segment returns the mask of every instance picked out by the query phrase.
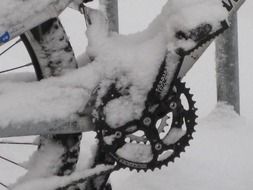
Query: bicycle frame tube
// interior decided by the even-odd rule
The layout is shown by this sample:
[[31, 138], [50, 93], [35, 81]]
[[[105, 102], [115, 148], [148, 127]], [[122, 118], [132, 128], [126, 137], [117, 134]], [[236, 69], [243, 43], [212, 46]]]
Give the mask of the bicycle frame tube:
[[[178, 77], [179, 78], [183, 78], [186, 74], [188, 72], [201, 56], [210, 45], [213, 41], [214, 40], [212, 40], [207, 43], [193, 52], [189, 55], [185, 57], [180, 71]], [[225, 8], [224, 11], [228, 11], [229, 16], [238, 11], [238, 10], [241, 6], [246, 0], [222, 0], [223, 7]], [[229, 18], [227, 22], [229, 26]]]
[[67, 118], [64, 120], [45, 121], [41, 122], [34, 123], [33, 121], [25, 122], [20, 123], [19, 125], [15, 124], [15, 125], [10, 124], [9, 126], [5, 128], [1, 128], [1, 125], [0, 128], [0, 138], [6, 137], [27, 136], [35, 135], [66, 134], [72, 134], [76, 133], [93, 131], [95, 128], [91, 122], [89, 117], [81, 117], [77, 116], [74, 118]]
[[52, 18], [58, 17], [58, 16], [68, 5], [75, 0], [54, 0], [46, 1], [42, 0], [43, 3], [39, 4], [37, 0], [28, 1], [28, 2], [24, 1], [20, 2], [20, 0], [15, 0], [6, 5], [2, 6], [0, 1], [0, 46], [5, 43], [14, 38], [46, 21]]

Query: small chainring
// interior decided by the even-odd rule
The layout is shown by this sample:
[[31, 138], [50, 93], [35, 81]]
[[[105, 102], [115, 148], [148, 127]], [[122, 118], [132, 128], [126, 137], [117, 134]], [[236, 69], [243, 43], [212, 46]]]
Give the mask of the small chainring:
[[189, 89], [185, 87], [185, 83], [181, 83], [179, 79], [174, 82], [173, 92], [167, 95], [165, 100], [161, 102], [152, 113], [144, 114], [140, 120], [131, 121], [123, 126], [116, 129], [111, 128], [106, 122], [105, 116], [103, 112], [106, 105], [112, 100], [124, 96], [116, 89], [114, 84], [111, 86], [106, 94], [102, 99], [102, 104], [97, 107], [94, 122], [96, 126], [97, 137], [102, 148], [112, 159], [116, 161], [117, 168], [128, 168], [131, 170], [144, 171], [156, 169], [168, 164], [170, 162], [174, 162], [175, 158], [180, 157], [181, 152], [185, 152], [185, 147], [189, 145], [189, 141], [193, 138], [192, 136], [196, 122], [196, 110], [195, 103], [192, 99], [193, 95], [189, 93]]

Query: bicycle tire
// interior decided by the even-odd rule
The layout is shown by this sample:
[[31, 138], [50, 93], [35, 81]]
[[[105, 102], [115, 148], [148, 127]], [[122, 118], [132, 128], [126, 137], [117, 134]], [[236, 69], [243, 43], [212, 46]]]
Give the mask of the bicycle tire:
[[[25, 33], [20, 36], [29, 54], [34, 67], [35, 72], [38, 80], [44, 79], [45, 78], [58, 76], [63, 74], [66, 70], [73, 69], [77, 69], [77, 64], [75, 58], [71, 45], [63, 27], [59, 19], [55, 18], [49, 20], [45, 22]], [[80, 149], [80, 143], [82, 135], [80, 132], [76, 134], [65, 134], [42, 136], [40, 138], [40, 144], [36, 152], [38, 152], [53, 144], [61, 145], [64, 150], [63, 155], [58, 155], [61, 160], [57, 163], [57, 167], [55, 168], [56, 163], [51, 163], [55, 169], [52, 175], [62, 176], [66, 175], [70, 175], [75, 169], [78, 160]], [[63, 57], [59, 56], [59, 52], [65, 53]], [[58, 57], [54, 57], [57, 53]]]

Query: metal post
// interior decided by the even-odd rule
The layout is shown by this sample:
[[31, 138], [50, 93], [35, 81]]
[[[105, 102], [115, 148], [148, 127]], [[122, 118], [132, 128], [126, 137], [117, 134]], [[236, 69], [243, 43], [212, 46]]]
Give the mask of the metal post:
[[118, 7], [118, 0], [99, 0], [100, 4], [100, 8], [106, 15], [109, 21], [109, 27], [110, 31], [119, 32], [119, 24]]
[[237, 16], [236, 12], [231, 18], [231, 26], [229, 30], [228, 30], [216, 40], [216, 61], [217, 83], [217, 97], [218, 101], [226, 102], [230, 105], [234, 106], [234, 109], [239, 115], [240, 111], [240, 105], [239, 82], [239, 74], [238, 43], [238, 39]]

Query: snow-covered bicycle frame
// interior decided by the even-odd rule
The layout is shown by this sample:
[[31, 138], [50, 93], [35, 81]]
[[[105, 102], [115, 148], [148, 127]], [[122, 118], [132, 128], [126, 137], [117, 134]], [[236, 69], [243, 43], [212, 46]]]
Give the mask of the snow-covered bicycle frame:
[[[204, 46], [198, 49], [192, 53], [191, 54], [191, 55], [185, 57], [182, 67], [182, 68], [179, 74], [179, 78], [183, 78], [185, 75], [196, 62], [200, 57], [213, 41], [212, 39], [211, 41], [205, 44], [204, 45]], [[223, 0], [222, 2], [224, 7], [230, 12], [229, 14], [231, 15], [238, 10], [245, 1], [246, 0]], [[227, 24], [230, 25], [230, 21], [228, 20], [227, 19]]]
[[[81, 0], [47, 0], [37, 1], [31, 0], [26, 2], [20, 1], [11, 1], [1, 2], [1, 6], [3, 8], [0, 14], [1, 15], [0, 22], [0, 46], [6, 43], [25, 32], [30, 30], [35, 27], [51, 19], [57, 18], [61, 12], [69, 6], [75, 7], [79, 7], [79, 5], [85, 1]], [[90, 131], [91, 129], [84, 128], [80, 128], [80, 126], [89, 126], [88, 124], [82, 125], [89, 122], [84, 118], [80, 118], [80, 121], [72, 121], [68, 120], [64, 121], [56, 121], [50, 124], [46, 122], [38, 123], [34, 125], [33, 123], [23, 123], [16, 132], [17, 126], [11, 126], [1, 131], [1, 137], [20, 136], [26, 135], [47, 134], [54, 134], [69, 133], [85, 131]], [[61, 31], [63, 36], [67, 35], [66, 34]], [[40, 128], [40, 131], [36, 130]], [[37, 126], [35, 128], [32, 126]], [[78, 123], [82, 123], [81, 125]]]
[[[20, 7], [12, 7], [8, 0], [6, 7], [10, 6], [3, 14], [0, 20], [0, 45], [5, 43], [18, 36], [26, 32], [50, 19], [55, 18], [72, 2], [76, 3], [77, 7], [83, 2], [80, 0], [59, 0], [35, 1], [31, 0], [26, 2], [22, 1]], [[80, 114], [79, 117], [67, 118], [61, 120], [45, 121], [36, 122], [30, 121], [26, 122], [22, 122], [17, 125], [10, 122], [8, 126], [2, 127], [0, 125], [0, 137], [24, 136], [31, 135], [65, 134], [69, 134], [82, 132], [91, 131], [95, 128], [90, 120], [92, 116], [85, 114]], [[187, 53], [182, 55], [183, 59], [180, 63], [180, 67], [175, 66], [179, 68], [178, 73], [172, 75], [182, 79], [210, 44], [212, 37], [209, 42], [204, 44], [188, 54]], [[245, 0], [221, 0], [224, 8], [228, 11], [230, 15], [234, 12], [238, 10]], [[162, 84], [157, 86], [162, 89], [167, 85], [169, 86], [172, 83], [167, 83], [167, 72], [161, 80]], [[22, 6], [29, 6], [33, 11], [32, 13], [19, 14], [22, 9]], [[86, 23], [93, 25], [89, 21], [89, 9], [84, 7], [82, 11], [85, 15], [88, 22]], [[229, 21], [227, 20], [224, 25], [225, 28], [229, 26]], [[149, 121], [142, 120], [148, 125]], [[65, 59], [62, 61], [66, 61], [69, 59]], [[9, 14], [14, 12], [16, 14]], [[9, 19], [2, 19], [5, 17]], [[101, 31], [94, 31], [99, 33]], [[105, 163], [103, 159], [102, 163]], [[138, 166], [142, 164], [137, 164]], [[60, 49], [56, 49], [56, 51]], [[98, 162], [97, 164], [102, 162]]]
[[16, 37], [50, 19], [58, 17], [60, 13], [70, 5], [70, 3], [82, 3], [82, 0], [53, 0], [33, 1], [34, 0], [25, 2], [23, 1], [17, 2], [19, 1], [13, 1], [1, 2], [1, 7], [2, 7], [0, 15], [0, 45], [7, 42], [12, 39]]
[[[15, 6], [10, 8], [14, 10], [8, 10], [8, 14], [12, 15], [10, 18], [12, 19], [10, 23], [8, 19], [0, 19], [0, 45], [5, 43], [19, 35], [25, 32], [49, 19], [57, 17], [64, 9], [68, 7], [70, 3], [73, 3], [73, 0], [51, 0], [46, 2], [40, 6], [36, 8], [37, 10], [31, 13], [28, 13], [22, 17], [21, 21], [19, 17], [19, 12]], [[21, 123], [19, 127], [9, 125], [7, 128], [0, 128], [0, 137], [23, 136], [31, 135], [54, 134], [70, 133], [83, 132], [94, 130], [90, 122], [90, 117], [81, 117], [79, 118], [74, 118], [73, 120], [69, 120], [69, 118], [65, 120], [57, 120], [53, 122], [48, 122], [46, 121], [34, 124], [33, 122], [25, 123]], [[182, 66], [178, 75], [178, 78], [183, 78], [190, 69], [207, 48], [211, 44], [212, 40], [203, 46], [199, 48], [189, 55], [185, 56]], [[234, 11], [235, 13], [246, 0], [223, 0], [222, 2], [224, 7], [230, 12], [230, 16]], [[25, 5], [34, 7], [38, 1], [31, 1], [31, 4]], [[75, 3], [79, 4], [83, 1], [76, 0]], [[228, 26], [230, 21], [227, 21]], [[16, 11], [15, 15], [12, 13]], [[23, 4], [27, 4], [25, 3], [22, 1]]]

